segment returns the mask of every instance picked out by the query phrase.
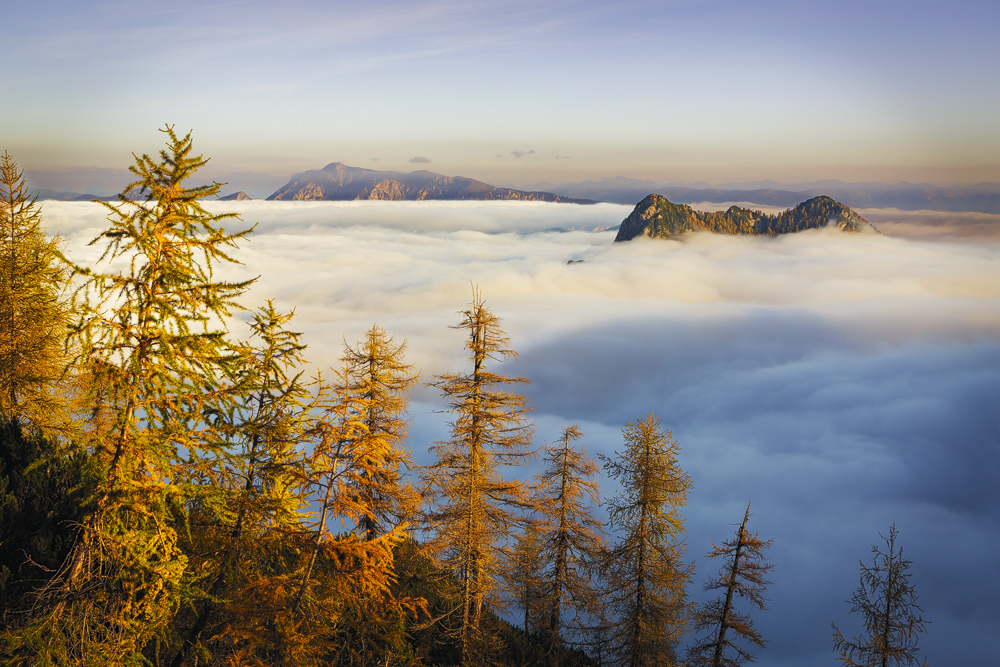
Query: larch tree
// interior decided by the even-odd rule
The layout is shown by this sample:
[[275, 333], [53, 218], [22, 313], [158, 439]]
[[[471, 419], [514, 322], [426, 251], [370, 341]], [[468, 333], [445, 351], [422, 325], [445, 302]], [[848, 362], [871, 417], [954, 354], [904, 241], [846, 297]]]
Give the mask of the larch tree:
[[115, 203], [107, 203], [109, 228], [91, 243], [107, 243], [98, 264], [106, 261], [123, 270], [103, 272], [78, 268], [88, 278], [81, 292], [86, 303], [79, 321], [72, 325], [82, 364], [88, 365], [94, 382], [91, 397], [95, 413], [103, 415], [89, 434], [89, 445], [102, 470], [90, 516], [83, 522], [73, 548], [38, 607], [40, 614], [13, 639], [16, 661], [50, 664], [119, 665], [139, 663], [143, 647], [170, 622], [184, 595], [187, 563], [173, 525], [185, 510], [186, 488], [177, 477], [180, 458], [195, 457], [217, 438], [205, 435], [211, 428], [202, 417], [219, 396], [226, 365], [232, 360], [222, 325], [251, 281], [233, 282], [216, 280], [213, 271], [216, 265], [234, 262], [228, 253], [249, 232], [227, 233], [221, 225], [237, 217], [233, 213], [211, 214], [198, 201], [217, 194], [221, 184], [186, 187], [186, 181], [208, 161], [193, 153], [190, 133], [181, 138], [168, 125], [166, 147], [156, 159], [144, 154], [129, 168], [135, 177]]
[[[346, 344], [341, 367], [332, 385], [321, 384], [321, 415], [314, 428], [314, 447], [308, 462], [310, 484], [318, 510], [306, 565], [293, 609], [304, 618], [307, 608], [314, 618], [320, 609], [327, 619], [324, 641], [331, 647], [328, 657], [332, 664], [368, 664], [402, 644], [404, 620], [424, 609], [424, 601], [397, 594], [393, 587], [396, 580], [394, 547], [407, 537], [408, 519], [417, 506], [416, 494], [402, 482], [402, 467], [410, 467], [409, 454], [404, 445], [407, 431], [407, 390], [417, 381], [412, 366], [405, 362], [405, 343], [397, 343], [381, 328], [373, 325], [355, 348]], [[340, 532], [329, 529], [333, 522], [340, 523]]]
[[63, 376], [68, 361], [65, 343], [72, 311], [68, 291], [70, 284], [70, 268], [61, 258], [58, 238], [47, 237], [42, 227], [41, 211], [36, 197], [29, 194], [21, 171], [12, 156], [5, 152], [0, 159], [0, 418], [17, 419], [22, 425], [49, 431], [67, 426], [68, 416], [65, 401], [59, 400], [54, 391]]
[[693, 565], [682, 562], [684, 526], [682, 512], [691, 485], [690, 478], [678, 465], [679, 447], [670, 432], [662, 429], [660, 421], [653, 414], [627, 426], [623, 429], [624, 449], [613, 457], [601, 456], [606, 473], [621, 485], [621, 492], [606, 503], [611, 529], [622, 532], [619, 541], [606, 554], [607, 607], [611, 623], [609, 649], [619, 664], [631, 667], [677, 666], [677, 646], [685, 632], [690, 606], [687, 601], [686, 588], [693, 573]]
[[30, 610], [37, 590], [45, 586], [62, 562], [73, 544], [74, 532], [66, 529], [86, 519], [95, 475], [91, 457], [79, 449], [66, 456], [66, 446], [34, 430], [25, 431], [17, 422], [0, 420], [0, 664], [3, 664], [2, 634], [8, 628], [17, 625]]
[[538, 631], [542, 628], [545, 617], [540, 586], [542, 570], [541, 525], [538, 520], [529, 520], [521, 531], [516, 535], [511, 557], [511, 563], [507, 576], [509, 594], [518, 604], [524, 612], [522, 629], [527, 634]]
[[910, 582], [912, 561], [904, 558], [901, 547], [896, 544], [898, 533], [893, 523], [887, 536], [879, 533], [885, 544], [885, 551], [878, 545], [872, 545], [872, 562], [870, 566], [860, 561], [860, 583], [850, 600], [852, 604], [851, 613], [858, 613], [862, 618], [865, 627], [861, 634], [848, 640], [833, 623], [834, 651], [838, 653], [838, 660], [852, 667], [888, 667], [892, 665], [918, 665], [917, 645], [920, 634], [926, 632], [926, 621], [921, 617], [922, 610], [918, 604], [914, 586]]
[[755, 610], [765, 610], [764, 593], [768, 584], [767, 577], [775, 566], [767, 562], [764, 552], [774, 540], [763, 540], [756, 533], [752, 534], [746, 528], [750, 516], [748, 503], [744, 518], [734, 537], [713, 548], [707, 557], [724, 559], [719, 574], [705, 582], [705, 590], [719, 590], [724, 592], [721, 596], [707, 602], [698, 609], [693, 619], [696, 633], [702, 633], [702, 637], [689, 649], [688, 664], [692, 666], [737, 667], [755, 659], [749, 650], [733, 641], [737, 639], [762, 649], [766, 643], [747, 614], [736, 610], [734, 604], [737, 597], [746, 600]]
[[431, 448], [437, 459], [426, 471], [432, 504], [426, 514], [435, 547], [445, 568], [459, 580], [461, 589], [460, 623], [458, 631], [462, 648], [462, 663], [477, 664], [487, 638], [481, 626], [484, 603], [500, 590], [503, 564], [510, 562], [510, 544], [507, 537], [521, 520], [521, 511], [530, 505], [526, 484], [503, 476], [504, 468], [521, 463], [528, 456], [532, 435], [525, 398], [509, 387], [527, 382], [525, 378], [504, 376], [488, 369], [491, 363], [517, 357], [498, 317], [487, 308], [477, 290], [470, 307], [462, 312], [462, 321], [455, 327], [468, 333], [466, 345], [471, 367], [467, 372], [440, 375], [434, 385], [442, 391], [454, 416], [450, 441], [438, 443]]
[[584, 629], [586, 618], [595, 618], [600, 602], [600, 593], [591, 574], [598, 564], [603, 550], [601, 521], [593, 515], [593, 509], [599, 502], [596, 463], [572, 444], [583, 435], [578, 426], [565, 427], [558, 441], [544, 450], [543, 468], [536, 478], [537, 492], [539, 497], [537, 510], [545, 519], [541, 527], [541, 569], [538, 586], [539, 598], [544, 610], [542, 624], [551, 667], [559, 667], [564, 634]]
[[381, 327], [373, 325], [357, 347], [345, 346], [343, 359], [347, 368], [349, 389], [357, 396], [358, 421], [361, 427], [346, 443], [346, 452], [356, 473], [350, 481], [349, 491], [357, 495], [357, 502], [367, 510], [360, 518], [359, 529], [369, 541], [395, 528], [413, 513], [417, 500], [415, 492], [402, 482], [403, 469], [412, 467], [405, 445], [408, 424], [406, 393], [418, 379], [413, 367], [405, 362], [405, 342], [397, 344]]
[[187, 461], [185, 476], [202, 481], [188, 523], [196, 529], [191, 532], [192, 574], [205, 592], [205, 599], [195, 603], [193, 618], [170, 665], [180, 667], [199, 644], [232, 645], [248, 639], [245, 629], [257, 626], [247, 620], [265, 605], [259, 605], [263, 583], [273, 573], [276, 556], [286, 542], [305, 530], [302, 524], [305, 503], [300, 471], [302, 452], [312, 420], [309, 414], [312, 401], [307, 386], [301, 380], [305, 345], [300, 342], [301, 333], [288, 329], [293, 313], [280, 313], [270, 300], [251, 315], [251, 340], [234, 346], [237, 362], [228, 400], [214, 416], [217, 433], [226, 442], [215, 457]]
[[[314, 521], [310, 523], [311, 542], [307, 564], [301, 576], [293, 609], [297, 612], [304, 602], [311, 587], [315, 585], [313, 574], [318, 559], [333, 544], [340, 541], [335, 531], [331, 531], [330, 524], [337, 521], [343, 529], [347, 521], [358, 526], [367, 508], [357, 503], [354, 495], [345, 492], [349, 463], [345, 451], [348, 445], [361, 431], [357, 397], [350, 392], [349, 371], [346, 364], [334, 375], [338, 378], [333, 387], [324, 383], [321, 376], [317, 378], [319, 389], [316, 406], [321, 412], [311, 431], [313, 445], [306, 471], [308, 485], [318, 512]], [[361, 543], [357, 535], [349, 533], [343, 536], [353, 544]]]

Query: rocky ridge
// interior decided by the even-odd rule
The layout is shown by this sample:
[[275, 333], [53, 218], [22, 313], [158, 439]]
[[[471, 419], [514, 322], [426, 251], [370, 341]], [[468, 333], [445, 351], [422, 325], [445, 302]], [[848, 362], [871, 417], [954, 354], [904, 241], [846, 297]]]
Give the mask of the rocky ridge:
[[621, 224], [615, 241], [627, 241], [638, 236], [654, 238], [675, 238], [689, 232], [706, 231], [716, 233], [738, 235], [763, 235], [770, 236], [832, 226], [846, 232], [878, 232], [871, 224], [848, 207], [827, 196], [817, 196], [776, 215], [766, 214], [760, 211], [733, 206], [724, 211], [712, 212], [696, 211], [686, 204], [676, 204], [657, 194], [650, 194], [637, 204], [632, 212]]

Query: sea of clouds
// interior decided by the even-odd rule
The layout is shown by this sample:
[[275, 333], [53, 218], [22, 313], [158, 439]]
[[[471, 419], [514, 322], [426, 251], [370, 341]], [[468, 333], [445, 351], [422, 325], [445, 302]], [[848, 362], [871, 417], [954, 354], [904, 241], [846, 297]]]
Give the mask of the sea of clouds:
[[[566, 424], [580, 424], [588, 453], [609, 455], [621, 447], [621, 427], [654, 411], [681, 445], [680, 462], [695, 484], [686, 511], [688, 556], [698, 566], [691, 596], [701, 599], [700, 583], [718, 567], [702, 557], [716, 543], [728, 538], [752, 500], [750, 528], [773, 541], [769, 610], [755, 617], [769, 647], [759, 653], [761, 666], [833, 664], [830, 622], [852, 635], [860, 629], [847, 601], [858, 583], [858, 560], [870, 561], [870, 547], [895, 523], [929, 627], [920, 644], [933, 665], [990, 664], [1000, 652], [1000, 572], [996, 567], [1000, 537], [1000, 216], [884, 212], [868, 215], [885, 235], [849, 235], [822, 229], [768, 240], [695, 234], [681, 242], [643, 239], [615, 245], [613, 228], [631, 208], [607, 204], [587, 206], [516, 202], [210, 202], [211, 211], [237, 211], [257, 229], [235, 254], [244, 266], [225, 269], [225, 277], [260, 277], [245, 301], [253, 307], [272, 297], [280, 309], [296, 308], [294, 327], [304, 332], [310, 360], [320, 369], [336, 365], [345, 341], [354, 344], [375, 322], [408, 344], [408, 357], [425, 379], [466, 368], [463, 331], [452, 329], [476, 285], [509, 334], [520, 358], [500, 368], [532, 379], [525, 392], [534, 408], [537, 444], [553, 441]], [[105, 226], [105, 209], [90, 203], [44, 202], [45, 225], [64, 236], [68, 254], [82, 264], [94, 262], [101, 250], [85, 244]], [[411, 394], [411, 446], [417, 462], [428, 462], [427, 445], [448, 436], [448, 418], [437, 390], [423, 385]], [[246, 337], [244, 325], [233, 322], [234, 334]], [[602, 479], [605, 497], [616, 490]]]

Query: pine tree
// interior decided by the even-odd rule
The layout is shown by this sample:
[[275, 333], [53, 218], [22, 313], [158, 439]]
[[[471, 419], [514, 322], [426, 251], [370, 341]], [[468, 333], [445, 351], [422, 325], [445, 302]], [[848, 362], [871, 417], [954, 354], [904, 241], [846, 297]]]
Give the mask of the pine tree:
[[[767, 585], [766, 576], [775, 568], [765, 560], [764, 550], [771, 546], [773, 540], [761, 540], [757, 534], [750, 534], [746, 528], [750, 514], [749, 502], [744, 518], [734, 538], [724, 541], [722, 546], [713, 546], [708, 558], [724, 558], [724, 563], [717, 576], [705, 582], [705, 590], [725, 590], [725, 595], [705, 603], [696, 613], [693, 620], [697, 632], [708, 633], [690, 649], [688, 664], [692, 666], [735, 667], [755, 660], [747, 650], [733, 642], [737, 638], [763, 649], [765, 643], [749, 616], [734, 609], [734, 597], [742, 598], [758, 610], [764, 610], [766, 601], [763, 595]], [[730, 657], [726, 655], [727, 650], [733, 650], [737, 655]]]
[[57, 397], [56, 389], [63, 375], [67, 361], [65, 342], [71, 311], [68, 294], [70, 272], [59, 251], [59, 239], [47, 237], [42, 228], [42, 219], [36, 196], [29, 196], [23, 176], [12, 156], [5, 152], [0, 159], [0, 418], [17, 419], [24, 425], [48, 430], [67, 427], [67, 405]]
[[500, 325], [500, 319], [487, 309], [479, 293], [475, 291], [471, 306], [462, 312], [463, 319], [455, 328], [467, 330], [470, 372], [440, 375], [435, 384], [448, 400], [448, 408], [455, 416], [451, 426], [452, 439], [432, 446], [437, 461], [427, 470], [434, 505], [426, 514], [434, 537], [434, 545], [442, 557], [443, 566], [461, 582], [461, 617], [458, 633], [461, 642], [463, 663], [476, 664], [489, 641], [482, 626], [484, 603], [500, 589], [501, 564], [509, 562], [509, 543], [505, 538], [520, 521], [520, 511], [529, 505], [525, 484], [502, 476], [503, 467], [520, 464], [527, 457], [532, 435], [524, 397], [506, 388], [527, 382], [523, 377], [509, 378], [488, 370], [489, 363], [517, 357]]
[[[543, 459], [543, 469], [536, 479], [540, 498], [538, 511], [549, 519], [542, 525], [540, 600], [545, 609], [544, 628], [548, 646], [549, 664], [555, 667], [559, 666], [564, 633], [584, 628], [583, 620], [596, 614], [599, 603], [599, 593], [589, 572], [599, 561], [603, 547], [601, 539], [602, 524], [593, 514], [592, 509], [598, 502], [597, 465], [571, 444], [583, 435], [579, 428], [574, 425], [565, 428], [556, 445], [547, 447]], [[566, 612], [573, 612], [567, 619]]]
[[878, 533], [885, 543], [885, 552], [877, 545], [872, 546], [873, 557], [871, 567], [860, 561], [860, 582], [850, 601], [852, 605], [851, 612], [861, 614], [865, 630], [858, 636], [848, 640], [834, 624], [834, 651], [839, 653], [838, 660], [852, 667], [888, 667], [892, 665], [917, 665], [917, 644], [920, 633], [926, 632], [927, 621], [923, 620], [914, 587], [909, 581], [912, 562], [903, 557], [902, 548], [895, 545], [898, 532], [892, 524], [888, 536]]
[[220, 226], [236, 214], [209, 214], [197, 200], [217, 194], [221, 184], [187, 187], [185, 183], [207, 160], [192, 154], [191, 136], [179, 137], [167, 126], [168, 142], [156, 160], [144, 154], [129, 168], [136, 178], [114, 204], [106, 202], [111, 226], [92, 243], [107, 242], [99, 263], [120, 261], [127, 273], [79, 271], [88, 277], [82, 293], [88, 304], [74, 329], [81, 356], [95, 382], [90, 399], [99, 418], [92, 423], [90, 446], [104, 473], [95, 493], [94, 508], [61, 570], [38, 607], [42, 613], [13, 639], [19, 660], [66, 664], [124, 665], [140, 662], [142, 648], [170, 622], [183, 596], [187, 564], [174, 527], [185, 511], [186, 490], [177, 475], [181, 456], [196, 457], [216, 440], [203, 416], [220, 396], [220, 386], [230, 359], [221, 323], [251, 281], [227, 282], [213, 279], [214, 265], [234, 261], [226, 252], [249, 232], [228, 234]]
[[673, 666], [677, 664], [676, 647], [684, 632], [689, 609], [686, 597], [686, 587], [693, 573], [693, 566], [682, 562], [683, 545], [680, 538], [684, 530], [682, 511], [691, 483], [689, 477], [677, 464], [679, 448], [669, 431], [661, 430], [661, 423], [653, 414], [627, 426], [623, 431], [625, 448], [613, 458], [601, 456], [606, 473], [621, 484], [622, 491], [607, 503], [610, 528], [624, 532], [621, 539], [606, 555], [607, 605], [612, 621], [610, 651], [621, 665], [636, 667]]

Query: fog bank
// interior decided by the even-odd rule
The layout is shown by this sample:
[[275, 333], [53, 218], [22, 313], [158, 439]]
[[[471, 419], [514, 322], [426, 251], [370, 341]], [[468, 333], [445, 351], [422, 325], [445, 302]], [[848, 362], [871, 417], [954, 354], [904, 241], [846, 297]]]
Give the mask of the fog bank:
[[[244, 266], [225, 269], [225, 277], [261, 276], [245, 300], [252, 307], [272, 297], [280, 309], [297, 309], [293, 326], [305, 332], [308, 358], [321, 369], [336, 364], [345, 340], [354, 344], [374, 322], [409, 342], [409, 360], [420, 368], [424, 379], [465, 368], [462, 331], [452, 330], [475, 284], [503, 323], [521, 357], [504, 370], [529, 377], [537, 442], [552, 441], [564, 425], [578, 423], [590, 453], [620, 450], [622, 426], [654, 411], [677, 438], [694, 485], [686, 513], [688, 555], [698, 564], [693, 596], [714, 567], [702, 558], [714, 543], [728, 538], [752, 499], [751, 529], [774, 540], [769, 612], [755, 616], [769, 647], [758, 654], [761, 667], [832, 663], [830, 621], [851, 635], [859, 630], [846, 602], [857, 585], [859, 561], [895, 521], [930, 628], [920, 644], [932, 664], [989, 664], [1000, 651], [1000, 641], [990, 629], [1000, 626], [1000, 575], [993, 566], [1000, 547], [1000, 448], [1000, 244], [991, 232], [968, 237], [959, 223], [934, 225], [918, 214], [883, 212], [873, 221], [884, 235], [848, 235], [824, 229], [771, 239], [694, 235], [681, 242], [640, 240], [614, 245], [614, 228], [632, 208], [613, 205], [583, 206], [513, 202], [302, 202], [211, 202], [212, 211], [235, 210], [258, 229], [236, 254]], [[69, 255], [82, 263], [95, 260], [99, 250], [85, 245], [103, 226], [104, 210], [93, 204], [45, 202], [45, 224], [63, 235]], [[426, 461], [428, 444], [447, 435], [447, 416], [435, 413], [443, 405], [435, 390], [423, 386], [413, 392], [411, 445], [416, 459]]]

